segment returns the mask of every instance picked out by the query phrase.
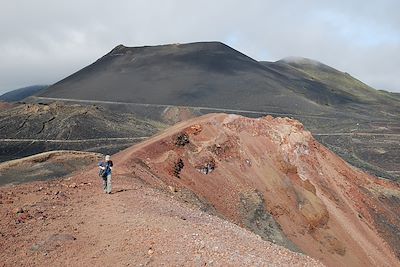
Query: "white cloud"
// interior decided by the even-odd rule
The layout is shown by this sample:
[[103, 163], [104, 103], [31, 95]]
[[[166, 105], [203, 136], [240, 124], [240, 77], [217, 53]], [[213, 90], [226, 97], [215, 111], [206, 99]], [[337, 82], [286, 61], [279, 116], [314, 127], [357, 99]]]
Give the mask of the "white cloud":
[[215, 40], [220, 40], [258, 60], [277, 60], [287, 56], [301, 56], [315, 59], [352, 74], [363, 81], [377, 88], [400, 92], [400, 17], [397, 13], [400, 8], [400, 1], [315, 1], [263, 1], [205, 0], [201, 1], [169, 0], [116, 1], [92, 0], [82, 1], [26, 0], [4, 1], [0, 0], [0, 93], [5, 90], [33, 84], [52, 83], [91, 63], [120, 43], [130, 46], [151, 45], [170, 43]]

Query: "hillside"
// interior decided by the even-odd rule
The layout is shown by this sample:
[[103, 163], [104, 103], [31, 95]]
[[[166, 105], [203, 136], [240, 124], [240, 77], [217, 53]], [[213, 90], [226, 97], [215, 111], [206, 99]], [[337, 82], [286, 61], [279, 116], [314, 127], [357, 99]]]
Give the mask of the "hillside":
[[[58, 100], [81, 104], [106, 106], [117, 112], [130, 112], [141, 118], [170, 123], [178, 121], [165, 119], [164, 114], [185, 118], [203, 114], [217, 112], [234, 113], [254, 117], [267, 115], [292, 117], [299, 120], [315, 135], [318, 140], [352, 164], [377, 176], [394, 180], [400, 179], [400, 156], [397, 151], [400, 144], [400, 102], [397, 94], [376, 90], [347, 74], [317, 61], [301, 58], [288, 58], [275, 62], [259, 62], [220, 42], [202, 42], [198, 43], [137, 47], [118, 46], [92, 64], [56, 83], [28, 101], [36, 103], [50, 103]], [[178, 113], [185, 109], [183, 116]]]
[[16, 106], [17, 105], [13, 103], [3, 102], [5, 101], [0, 101], [0, 112], [4, 110], [9, 109]]
[[102, 193], [97, 167], [93, 165], [63, 179], [0, 188], [0, 233], [3, 239], [0, 245], [0, 255], [7, 266], [17, 263], [21, 266], [38, 265], [108, 265], [117, 263], [123, 265], [213, 265], [220, 266], [233, 265], [250, 266], [261, 265], [318, 266], [316, 259], [328, 266], [398, 266], [400, 262], [399, 216], [400, 184], [378, 179], [352, 167], [316, 141], [308, 131], [297, 121], [286, 118], [265, 117], [256, 119], [224, 114], [210, 114], [180, 123], [151, 138], [112, 156], [115, 166], [113, 174], [113, 195]]
[[262, 64], [231, 48], [221, 43], [216, 42], [168, 45], [149, 47], [127, 47], [120, 45], [94, 63], [88, 66], [44, 90], [37, 96], [58, 98], [111, 101], [148, 104], [160, 104], [254, 110], [261, 111], [268, 109], [283, 111], [282, 106], [286, 112], [295, 112], [294, 105], [300, 107], [302, 112], [311, 113], [321, 113], [326, 109], [293, 92], [286, 82], [280, 78], [279, 74], [267, 70]]
[[[353, 165], [363, 169], [377, 176], [396, 180], [400, 180], [400, 156], [398, 152], [400, 144], [400, 99], [397, 94], [374, 89], [349, 75], [317, 61], [305, 58], [291, 57], [275, 62], [260, 62], [265, 66], [282, 74], [284, 78], [292, 83], [299, 93], [318, 102], [333, 107], [337, 110], [346, 110], [346, 115], [336, 114], [336, 119], [311, 118], [297, 117], [315, 136], [318, 140]], [[365, 115], [360, 117], [361, 112]]]
[[48, 85], [32, 85], [34, 86], [30, 86], [12, 90], [1, 95], [0, 98], [1, 101], [12, 102], [17, 102], [22, 100], [28, 97], [38, 93], [39, 91], [48, 87]]
[[100, 106], [90, 105], [66, 105], [62, 103], [54, 103], [50, 104], [24, 104], [6, 109], [0, 112], [0, 142], [2, 149], [0, 153], [0, 162], [36, 154], [41, 152], [53, 150], [70, 150], [91, 151], [103, 153], [114, 153], [123, 149], [156, 133], [165, 127], [162, 123], [141, 119], [129, 113], [120, 112], [116, 112]]
[[244, 227], [259, 235], [264, 239], [286, 247], [295, 251], [301, 251], [321, 261], [329, 266], [397, 266], [399, 262], [400, 241], [397, 234], [400, 228], [398, 213], [400, 194], [399, 184], [378, 179], [352, 167], [316, 141], [300, 123], [292, 119], [267, 117], [256, 119], [251, 119], [235, 115], [217, 114], [210, 114], [178, 124], [157, 136], [113, 156], [119, 167], [116, 175], [134, 177], [154, 186], [175, 192], [189, 202], [199, 203], [203, 210], [219, 216]]
[[[283, 112], [302, 115], [308, 114], [319, 115], [323, 114], [344, 115], [343, 109], [348, 109], [360, 116], [369, 111], [366, 105], [387, 104], [380, 109], [392, 109], [399, 113], [400, 105], [395, 97], [372, 88], [355, 79], [348, 74], [336, 70], [319, 62], [302, 58], [288, 58], [275, 62], [259, 62], [222, 43], [216, 42], [200, 42], [196, 43], [138, 47], [118, 46], [92, 64], [75, 73], [42, 91], [37, 95], [42, 97], [136, 103], [234, 109], [245, 110]], [[378, 117], [385, 114], [379, 113]]]
[[299, 93], [304, 93], [307, 98], [314, 99], [318, 102], [327, 105], [334, 105], [344, 103], [350, 104], [355, 108], [362, 108], [362, 105], [374, 106], [374, 108], [384, 105], [384, 108], [393, 109], [393, 111], [398, 113], [400, 109], [400, 104], [394, 95], [384, 91], [376, 90], [356, 79], [347, 73], [339, 71], [318, 61], [299, 57], [289, 57], [275, 62], [260, 62], [265, 66], [285, 75], [287, 79], [292, 81]]
[[122, 175], [123, 169], [114, 179], [114, 193], [108, 196], [102, 192], [96, 169], [90, 171], [86, 170], [78, 173], [73, 177], [45, 182], [38, 182], [10, 187], [0, 187], [0, 234], [1, 238], [0, 249], [1, 265], [10, 266], [188, 266], [323, 266], [321, 263], [307, 256], [292, 252], [284, 248], [263, 240], [256, 235], [232, 223], [206, 213], [197, 206], [180, 200], [176, 193], [158, 190], [129, 175]]

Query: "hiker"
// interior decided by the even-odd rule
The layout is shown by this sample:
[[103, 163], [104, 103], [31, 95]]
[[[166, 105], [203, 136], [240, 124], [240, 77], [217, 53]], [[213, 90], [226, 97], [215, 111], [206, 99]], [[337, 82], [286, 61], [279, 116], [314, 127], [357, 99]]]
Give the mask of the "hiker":
[[106, 155], [105, 157], [105, 161], [100, 162], [98, 165], [100, 169], [99, 175], [100, 175], [103, 180], [103, 188], [105, 193], [110, 194], [112, 189], [111, 180], [113, 163], [110, 159], [110, 155]]

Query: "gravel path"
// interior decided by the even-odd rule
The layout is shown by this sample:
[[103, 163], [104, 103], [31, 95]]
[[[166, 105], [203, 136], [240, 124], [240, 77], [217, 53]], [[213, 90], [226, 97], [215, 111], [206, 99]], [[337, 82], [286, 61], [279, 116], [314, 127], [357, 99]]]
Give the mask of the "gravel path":
[[281, 247], [262, 240], [258, 236], [231, 223], [207, 214], [176, 199], [173, 193], [158, 191], [134, 179], [126, 177], [115, 177], [113, 193], [109, 195], [102, 192], [99, 179], [93, 170], [88, 173], [83, 173], [69, 179], [47, 182], [41, 182], [0, 188], [0, 215], [2, 219], [0, 225], [1, 242], [0, 247], [1, 266], [179, 266], [322, 266], [319, 262], [307, 256], [295, 253]]

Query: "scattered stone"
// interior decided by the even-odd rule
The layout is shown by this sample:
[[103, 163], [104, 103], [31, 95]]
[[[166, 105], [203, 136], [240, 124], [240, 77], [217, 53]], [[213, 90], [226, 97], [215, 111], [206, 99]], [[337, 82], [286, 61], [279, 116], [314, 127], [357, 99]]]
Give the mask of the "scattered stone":
[[196, 167], [196, 169], [200, 172], [204, 174], [208, 174], [212, 172], [215, 169], [216, 165], [214, 160], [212, 159], [208, 161], [209, 162], [204, 163], [204, 165]]
[[69, 188], [77, 188], [77, 184], [75, 183], [73, 183], [69, 185]]
[[175, 145], [179, 147], [179, 146], [183, 146], [182, 147], [189, 143], [189, 136], [185, 133], [180, 133], [177, 137], [176, 136]]
[[190, 134], [197, 135], [202, 131], [202, 127], [200, 124], [196, 124], [191, 126], [186, 130], [189, 131]]
[[49, 235], [48, 241], [72, 241], [77, 239], [73, 236], [69, 234], [54, 234], [50, 236]]
[[169, 190], [173, 193], [179, 192], [178, 191], [175, 187], [171, 186], [168, 186]]
[[18, 223], [16, 224], [27, 222], [25, 221], [31, 218], [31, 216], [29, 214], [25, 213], [17, 213], [16, 223]]
[[13, 213], [16, 214], [20, 213], [24, 213], [24, 211], [22, 207], [17, 207], [13, 209]]
[[39, 251], [40, 247], [40, 245], [38, 244], [34, 244], [31, 246], [31, 250], [34, 251]]
[[173, 174], [174, 172], [175, 177], [180, 178], [180, 173], [184, 166], [183, 160], [181, 159], [179, 159], [175, 164], [173, 170]]

